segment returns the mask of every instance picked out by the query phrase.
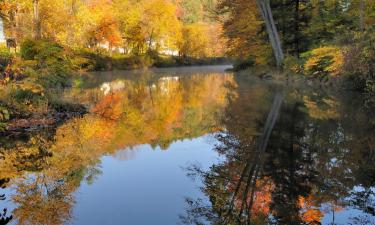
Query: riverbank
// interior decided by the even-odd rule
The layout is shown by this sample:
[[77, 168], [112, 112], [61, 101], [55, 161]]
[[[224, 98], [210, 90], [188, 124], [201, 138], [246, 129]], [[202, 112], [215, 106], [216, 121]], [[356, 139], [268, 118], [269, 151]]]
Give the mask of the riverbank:
[[12, 52], [4, 46], [0, 46], [0, 84], [1, 88], [0, 93], [0, 132], [19, 132], [46, 127], [53, 126], [66, 119], [76, 116], [84, 114], [86, 110], [83, 106], [62, 99], [60, 93], [66, 89], [79, 85], [80, 81], [84, 80], [86, 72], [91, 71], [134, 70], [155, 67], [163, 68], [176, 66], [209, 65], [223, 64], [228, 61], [224, 58], [214, 57], [198, 58], [169, 56], [152, 54], [140, 55], [111, 54], [107, 52], [100, 52], [86, 49], [84, 50], [70, 49], [53, 42], [42, 40], [26, 40], [21, 45], [17, 53]]
[[225, 57], [203, 57], [199, 58], [184, 56], [179, 56], [156, 54], [130, 55], [116, 53], [114, 54], [110, 54], [107, 52], [95, 52], [87, 49], [75, 52], [76, 57], [82, 62], [82, 68], [89, 71], [99, 71], [122, 70], [129, 70], [147, 68], [155, 67], [159, 68], [188, 66], [211, 65], [221, 65], [230, 64], [231, 60]]
[[[237, 71], [234, 69], [231, 70], [243, 79], [249, 79], [258, 82], [269, 82], [278, 83], [281, 85], [285, 85], [295, 89], [307, 88], [317, 92], [323, 91], [329, 93], [351, 94], [352, 93], [361, 95], [363, 100], [362, 105], [367, 108], [375, 108], [375, 91], [369, 88], [363, 89], [364, 88], [359, 88], [355, 85], [358, 80], [353, 80], [353, 75], [344, 73], [337, 76], [328, 76], [321, 79], [317, 77], [311, 76], [301, 73], [293, 73], [287, 68], [282, 70], [269, 66], [252, 66], [252, 67]], [[368, 87], [372, 86], [371, 77], [367, 77]]]

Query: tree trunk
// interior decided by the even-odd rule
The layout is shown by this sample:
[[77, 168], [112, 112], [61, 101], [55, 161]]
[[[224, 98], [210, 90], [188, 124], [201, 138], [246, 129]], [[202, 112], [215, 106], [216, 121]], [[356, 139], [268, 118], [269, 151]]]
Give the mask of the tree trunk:
[[39, 0], [33, 0], [33, 4], [34, 16], [34, 38], [37, 40], [41, 39], [42, 36], [41, 31], [41, 23], [39, 13]]
[[300, 0], [295, 0], [295, 19], [294, 17], [295, 23], [295, 29], [294, 40], [296, 55], [298, 59], [300, 56], [300, 52], [299, 35], [300, 30], [299, 27], [299, 10]]
[[74, 43], [74, 38], [75, 34], [73, 24], [72, 26], [72, 22], [75, 18], [77, 13], [77, 4], [76, 0], [72, 0], [70, 6], [70, 12], [69, 12], [71, 19], [69, 23], [67, 24], [67, 28], [68, 32], [67, 39], [66, 38], [67, 43]]
[[284, 59], [284, 55], [282, 49], [280, 38], [273, 18], [272, 11], [270, 5], [270, 0], [256, 0], [257, 5], [259, 9], [261, 15], [265, 23], [266, 27], [266, 28], [276, 61], [277, 66], [281, 68]]
[[365, 28], [365, 0], [360, 0], [360, 31], [363, 32], [364, 32]]

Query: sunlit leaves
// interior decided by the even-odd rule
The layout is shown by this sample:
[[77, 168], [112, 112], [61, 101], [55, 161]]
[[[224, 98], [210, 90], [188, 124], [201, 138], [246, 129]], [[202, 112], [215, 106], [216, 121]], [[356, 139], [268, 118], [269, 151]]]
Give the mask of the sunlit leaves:
[[344, 58], [343, 51], [336, 47], [327, 46], [323, 47], [317, 48], [311, 51], [311, 55], [306, 62], [304, 67], [306, 72], [312, 76], [323, 77], [328, 75], [337, 76], [341, 72], [344, 62]]

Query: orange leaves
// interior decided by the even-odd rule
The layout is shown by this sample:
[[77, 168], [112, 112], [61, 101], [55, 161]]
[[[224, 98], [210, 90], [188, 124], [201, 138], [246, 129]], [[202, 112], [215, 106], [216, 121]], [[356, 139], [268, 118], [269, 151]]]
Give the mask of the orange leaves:
[[123, 96], [121, 93], [117, 92], [118, 93], [109, 93], [111, 94], [105, 96], [91, 111], [100, 115], [105, 118], [114, 120], [119, 119], [123, 112], [123, 106], [122, 104]]
[[301, 196], [299, 198], [299, 206], [300, 206], [302, 210], [302, 214], [301, 216], [302, 220], [308, 224], [320, 224], [321, 219], [323, 216], [323, 214], [318, 207], [314, 206], [314, 201], [313, 196], [310, 196], [306, 198]]
[[105, 15], [100, 21], [98, 25], [94, 29], [93, 31], [92, 31], [96, 41], [99, 43], [103, 43], [108, 42], [111, 47], [114, 46], [119, 46], [121, 43], [121, 35], [119, 29], [118, 23], [113, 16], [109, 15]]

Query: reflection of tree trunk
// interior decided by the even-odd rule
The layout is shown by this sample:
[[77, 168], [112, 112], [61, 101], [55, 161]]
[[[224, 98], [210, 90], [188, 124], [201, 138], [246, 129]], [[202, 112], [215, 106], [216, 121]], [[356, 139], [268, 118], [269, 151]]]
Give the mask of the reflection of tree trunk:
[[153, 98], [151, 85], [149, 84], [148, 86], [150, 98], [152, 103], [152, 106], [154, 106], [154, 102]]
[[34, 19], [34, 35], [36, 40], [42, 39], [41, 38], [41, 24], [39, 12], [39, 0], [33, 0]]
[[257, 5], [259, 9], [261, 15], [265, 23], [267, 32], [269, 37], [269, 38], [273, 51], [276, 61], [277, 66], [279, 67], [283, 64], [284, 57], [278, 32], [273, 18], [272, 11], [270, 5], [270, 0], [256, 0]]
[[[277, 93], [270, 111], [268, 115], [262, 135], [259, 137], [257, 145], [257, 151], [255, 157], [249, 158], [238, 182], [233, 196], [229, 207], [229, 215], [232, 213], [234, 206], [235, 201], [243, 182], [247, 177], [246, 186], [242, 196], [242, 201], [240, 210], [238, 216], [240, 218], [245, 207], [248, 211], [248, 224], [250, 224], [250, 219], [252, 206], [254, 199], [257, 178], [261, 167], [263, 162], [263, 154], [267, 148], [269, 139], [278, 117], [283, 99], [282, 93]], [[250, 202], [247, 206], [247, 199], [250, 188], [251, 188]]]

